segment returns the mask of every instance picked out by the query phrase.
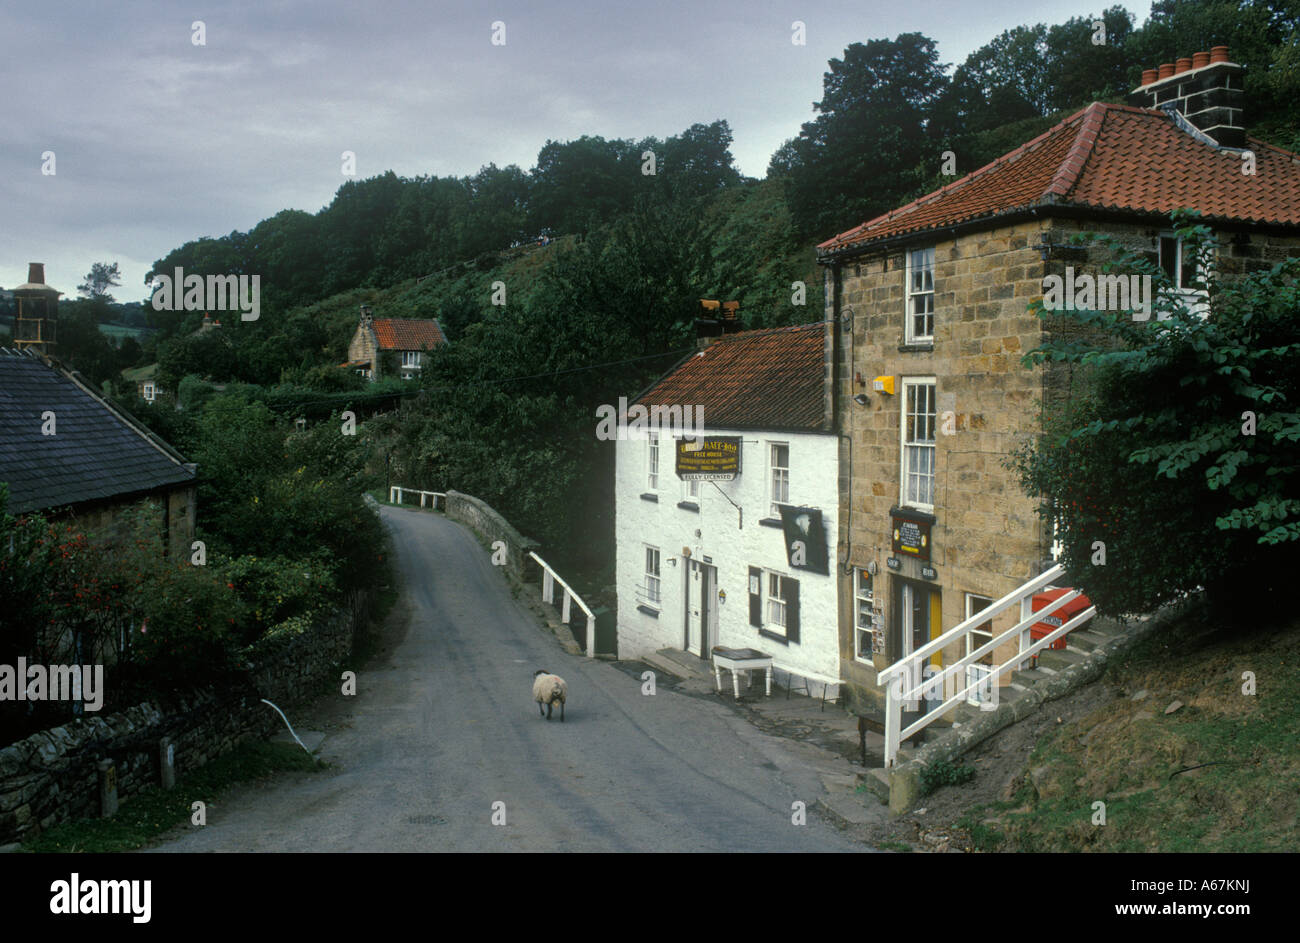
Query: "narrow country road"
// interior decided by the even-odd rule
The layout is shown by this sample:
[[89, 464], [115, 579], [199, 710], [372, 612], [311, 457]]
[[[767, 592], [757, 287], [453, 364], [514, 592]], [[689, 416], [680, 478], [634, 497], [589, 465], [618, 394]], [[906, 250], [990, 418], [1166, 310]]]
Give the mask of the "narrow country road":
[[[348, 722], [328, 736], [320, 751], [332, 769], [234, 789], [210, 808], [206, 827], [190, 827], [153, 851], [860, 851], [864, 849], [818, 818], [812, 808], [822, 789], [815, 772], [794, 754], [791, 743], [762, 733], [722, 705], [660, 689], [655, 696], [643, 696], [637, 679], [604, 662], [568, 655], [537, 624], [468, 530], [438, 514], [385, 507], [380, 511], [394, 538], [410, 621], [401, 643], [358, 674], [358, 692], [343, 709]], [[563, 675], [570, 689], [566, 723], [541, 720], [529, 689], [537, 667]], [[794, 802], [807, 804], [807, 824], [792, 824]], [[504, 803], [506, 825], [492, 825], [494, 803]]]

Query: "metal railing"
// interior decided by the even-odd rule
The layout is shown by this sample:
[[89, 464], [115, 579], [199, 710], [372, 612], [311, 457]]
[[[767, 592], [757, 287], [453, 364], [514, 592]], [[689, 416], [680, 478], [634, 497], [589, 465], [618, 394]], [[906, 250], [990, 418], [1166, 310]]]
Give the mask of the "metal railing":
[[441, 498], [443, 502], [443, 509], [446, 510], [446, 493], [427, 491], [396, 486], [390, 486], [390, 503], [402, 504], [404, 492], [410, 492], [420, 494], [420, 507], [425, 507], [426, 496], [431, 496], [433, 500], [432, 505], [433, 509], [438, 510], [438, 499]]
[[[973, 691], [991, 685], [995, 693], [1001, 675], [1016, 669], [1028, 659], [1061, 637], [1090, 620], [1097, 611], [1092, 605], [1031, 645], [1025, 645], [1029, 628], [1082, 595], [1078, 590], [1070, 590], [1039, 611], [1026, 613], [1026, 605], [1034, 594], [1046, 588], [1064, 575], [1064, 569], [1059, 563], [878, 673], [877, 681], [886, 688], [886, 705], [884, 762], [886, 768], [893, 767], [901, 743], [927, 726]], [[994, 617], [1018, 604], [1022, 620], [929, 677], [923, 677], [927, 659], [951, 645], [965, 640], [973, 630], [990, 622]], [[901, 726], [904, 704], [915, 704], [927, 693], [946, 690], [948, 678], [955, 678], [954, 687], [966, 680], [965, 686], [906, 727]], [[1014, 657], [998, 665], [982, 665], [988, 673], [969, 683], [964, 670], [1012, 637], [1019, 638], [1019, 649]]]
[[537, 553], [529, 550], [529, 556], [543, 569], [542, 590], [542, 600], [554, 606], [554, 594], [555, 584], [558, 583], [564, 592], [561, 609], [562, 622], [567, 625], [570, 621], [571, 609], [571, 602], [576, 602], [587, 618], [587, 657], [594, 658], [596, 649], [596, 627], [594, 614], [584, 602]]

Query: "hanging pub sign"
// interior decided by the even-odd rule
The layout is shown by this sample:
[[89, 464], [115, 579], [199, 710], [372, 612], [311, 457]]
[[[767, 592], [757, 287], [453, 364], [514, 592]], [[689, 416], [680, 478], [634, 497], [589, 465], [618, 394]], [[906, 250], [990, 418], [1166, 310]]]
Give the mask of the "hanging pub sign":
[[698, 480], [731, 481], [741, 472], [741, 437], [702, 436], [693, 438], [687, 436], [677, 440], [675, 469], [678, 477], [683, 480]]
[[827, 546], [821, 509], [816, 509], [779, 505], [788, 561], [791, 568], [807, 570], [829, 576]]
[[931, 526], [930, 522], [900, 515], [896, 510], [892, 515], [892, 549], [894, 553], [910, 556], [923, 561], [930, 561], [930, 542]]

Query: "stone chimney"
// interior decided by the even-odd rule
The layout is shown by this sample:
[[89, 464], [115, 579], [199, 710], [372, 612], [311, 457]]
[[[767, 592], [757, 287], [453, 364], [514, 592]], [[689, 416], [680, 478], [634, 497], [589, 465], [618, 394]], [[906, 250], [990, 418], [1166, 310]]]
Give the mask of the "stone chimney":
[[1175, 112], [1221, 147], [1242, 148], [1246, 146], [1243, 111], [1243, 66], [1230, 61], [1227, 46], [1214, 46], [1210, 52], [1198, 52], [1189, 58], [1182, 58], [1144, 71], [1141, 85], [1130, 93], [1128, 102], [1139, 107], [1161, 109]]
[[15, 331], [14, 343], [19, 350], [30, 348], [46, 356], [52, 355], [57, 340], [57, 310], [58, 298], [62, 293], [44, 283], [44, 263], [29, 263], [29, 274], [27, 282], [13, 289], [16, 306]]
[[697, 350], [702, 351], [720, 336], [741, 331], [743, 327], [737, 317], [739, 301], [720, 302], [716, 300], [700, 299], [702, 314], [696, 318], [697, 338]]

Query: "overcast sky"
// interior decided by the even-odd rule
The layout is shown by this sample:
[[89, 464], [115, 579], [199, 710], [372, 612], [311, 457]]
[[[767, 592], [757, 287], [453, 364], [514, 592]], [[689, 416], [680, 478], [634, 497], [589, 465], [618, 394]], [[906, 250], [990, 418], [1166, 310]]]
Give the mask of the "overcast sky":
[[[667, 137], [697, 122], [729, 120], [740, 172], [761, 178], [771, 153], [811, 118], [829, 58], [841, 56], [846, 45], [918, 30], [937, 41], [942, 62], [955, 64], [1006, 28], [1099, 13], [1109, 2], [922, 0], [910, 3], [879, 0], [556, 2], [433, 3], [429, 2], [162, 2], [72, 3], [44, 1], [0, 7], [0, 88], [0, 286], [10, 288], [26, 280], [28, 261], [45, 261], [47, 282], [71, 297], [93, 261], [119, 262], [124, 276], [117, 300], [144, 298], [144, 275], [153, 262], [190, 239], [244, 230], [283, 209], [321, 210], [343, 181], [341, 153], [354, 151], [358, 180], [391, 169], [400, 175], [467, 175], [490, 163], [530, 168], [546, 139]], [[1125, 3], [1140, 25], [1150, 12], [1147, 0]], [[791, 44], [793, 21], [806, 23], [806, 46]], [[505, 23], [505, 45], [492, 44], [493, 21]], [[55, 175], [41, 174], [46, 151], [55, 153]], [[205, 45], [194, 45], [194, 21], [204, 25]]]

